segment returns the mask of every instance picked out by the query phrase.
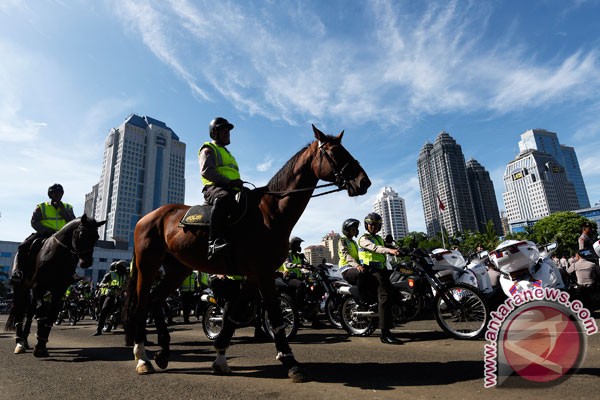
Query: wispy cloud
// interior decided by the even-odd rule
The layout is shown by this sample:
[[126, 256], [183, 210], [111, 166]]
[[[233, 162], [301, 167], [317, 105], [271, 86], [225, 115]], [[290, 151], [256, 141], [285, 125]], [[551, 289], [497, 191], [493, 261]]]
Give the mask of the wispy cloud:
[[272, 166], [274, 160], [271, 156], [267, 156], [264, 161], [256, 166], [256, 170], [260, 172], [266, 172], [270, 170]]
[[[503, 113], [544, 104], [578, 100], [588, 97], [600, 88], [600, 69], [595, 51], [578, 51], [549, 65], [536, 63], [533, 49], [525, 47], [509, 28], [511, 46], [504, 46], [504, 37], [499, 37], [495, 46], [483, 40], [494, 8], [486, 2], [430, 2], [423, 7], [383, 0], [369, 2], [361, 23], [374, 29], [362, 40], [349, 42], [347, 37], [331, 34], [317, 11], [291, 3], [245, 6], [235, 2], [192, 2], [184, 0], [173, 0], [168, 3], [128, 1], [116, 3], [120, 16], [140, 34], [145, 44], [206, 100], [210, 97], [207, 90], [213, 90], [247, 115], [260, 115], [275, 120], [280, 119], [295, 125], [307, 119], [328, 117], [353, 122], [369, 120], [388, 125], [408, 125], [412, 120], [435, 113], [457, 111], [465, 112], [488, 111]], [[210, 24], [215, 15], [227, 16], [227, 24]], [[193, 36], [192, 43], [178, 44], [178, 39]], [[286, 30], [286, 25], [293, 25], [295, 30]], [[171, 18], [160, 18], [166, 12]], [[208, 87], [200, 88], [204, 81]]]

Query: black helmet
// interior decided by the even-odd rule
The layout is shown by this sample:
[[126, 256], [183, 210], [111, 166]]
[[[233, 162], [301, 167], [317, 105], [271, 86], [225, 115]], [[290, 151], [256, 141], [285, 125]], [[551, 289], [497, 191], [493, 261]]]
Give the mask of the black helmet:
[[120, 260], [112, 263], [111, 262], [110, 270], [122, 273], [126, 272], [127, 268], [130, 264], [126, 261], [124, 260]]
[[351, 218], [349, 218], [343, 222], [342, 229], [342, 233], [346, 236], [350, 236], [349, 228], [354, 228], [358, 229], [359, 225], [359, 220]]
[[364, 220], [364, 225], [366, 230], [368, 224], [377, 224], [382, 225], [382, 217], [378, 214], [374, 212], [372, 212], [367, 215]]
[[289, 243], [291, 247], [294, 244], [299, 244], [304, 241], [304, 240], [298, 237], [294, 236], [295, 237], [291, 237]]
[[64, 190], [61, 184], [55, 183], [48, 188], [48, 195], [50, 198], [51, 193], [56, 192], [64, 193]]
[[215, 117], [209, 124], [209, 134], [212, 139], [216, 139], [216, 137], [217, 129], [222, 126], [227, 126], [229, 130], [233, 130], [234, 129], [234, 125], [230, 123], [227, 119], [220, 117]]

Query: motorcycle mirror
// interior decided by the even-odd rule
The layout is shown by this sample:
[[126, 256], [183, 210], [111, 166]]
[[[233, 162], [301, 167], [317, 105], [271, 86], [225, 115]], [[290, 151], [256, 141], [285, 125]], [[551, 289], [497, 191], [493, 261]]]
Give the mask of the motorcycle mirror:
[[550, 252], [554, 250], [558, 247], [558, 245], [555, 241], [555, 243], [551, 243], [545, 246], [547, 251]]

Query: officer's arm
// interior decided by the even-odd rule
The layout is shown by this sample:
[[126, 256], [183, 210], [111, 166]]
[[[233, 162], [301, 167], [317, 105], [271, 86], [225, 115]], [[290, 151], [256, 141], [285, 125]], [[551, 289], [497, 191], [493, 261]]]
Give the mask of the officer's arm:
[[41, 234], [48, 233], [53, 233], [53, 231], [47, 227], [43, 225], [42, 225], [41, 221], [43, 217], [41, 209], [41, 208], [37, 205], [32, 215], [31, 221], [31, 225], [33, 229], [37, 232]]
[[65, 207], [63, 216], [66, 222], [69, 222], [75, 219], [76, 217], [74, 213], [74, 211], [72, 207]]

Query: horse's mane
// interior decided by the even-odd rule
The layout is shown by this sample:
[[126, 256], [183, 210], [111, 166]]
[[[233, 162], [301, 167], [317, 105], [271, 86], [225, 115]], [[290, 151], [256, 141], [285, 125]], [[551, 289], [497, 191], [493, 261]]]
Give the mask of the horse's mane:
[[268, 190], [275, 191], [281, 191], [286, 189], [285, 185], [287, 184], [288, 178], [293, 172], [294, 167], [300, 157], [307, 149], [311, 144], [311, 142], [302, 148], [284, 164], [284, 165], [270, 180], [267, 185]]
[[[282, 168], [275, 174], [267, 184], [266, 189], [272, 191], [281, 191], [287, 189], [285, 186], [288, 178], [293, 172], [294, 167], [297, 163], [298, 159], [306, 150], [313, 143], [311, 142], [299, 150], [294, 156], [290, 158]], [[335, 136], [325, 135], [328, 141], [334, 142], [338, 139]]]

